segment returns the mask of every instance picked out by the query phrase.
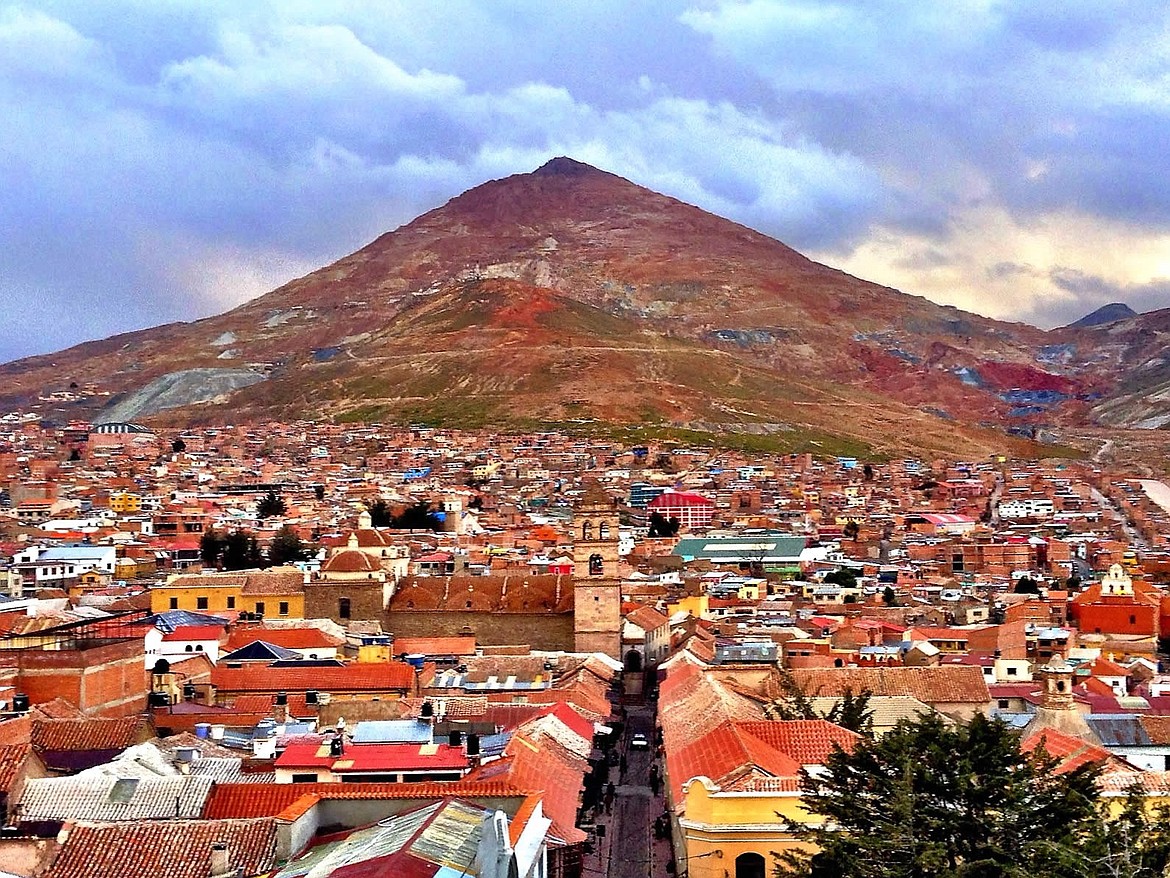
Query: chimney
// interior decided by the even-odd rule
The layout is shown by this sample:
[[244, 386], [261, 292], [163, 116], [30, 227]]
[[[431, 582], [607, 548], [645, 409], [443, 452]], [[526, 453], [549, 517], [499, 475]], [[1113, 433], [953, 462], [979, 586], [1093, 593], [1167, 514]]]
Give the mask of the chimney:
[[210, 878], [226, 878], [235, 874], [235, 870], [231, 869], [227, 844], [220, 842], [212, 844], [210, 854]]

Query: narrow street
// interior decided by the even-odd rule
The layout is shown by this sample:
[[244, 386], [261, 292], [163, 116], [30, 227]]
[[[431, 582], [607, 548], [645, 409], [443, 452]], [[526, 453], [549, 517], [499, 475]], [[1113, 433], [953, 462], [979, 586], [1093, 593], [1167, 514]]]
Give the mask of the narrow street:
[[[616, 786], [611, 812], [598, 814], [597, 825], [606, 827], [594, 853], [585, 859], [585, 875], [609, 878], [668, 878], [667, 865], [672, 855], [669, 839], [654, 838], [654, 822], [666, 809], [661, 784], [656, 795], [651, 786], [652, 767], [656, 761], [655, 703], [648, 700], [644, 705], [628, 705], [626, 727], [618, 747], [626, 760], [626, 770], [623, 776], [616, 768], [611, 775]], [[633, 735], [644, 734], [650, 745], [647, 750], [631, 749], [629, 745]], [[657, 768], [661, 777], [661, 764]]]

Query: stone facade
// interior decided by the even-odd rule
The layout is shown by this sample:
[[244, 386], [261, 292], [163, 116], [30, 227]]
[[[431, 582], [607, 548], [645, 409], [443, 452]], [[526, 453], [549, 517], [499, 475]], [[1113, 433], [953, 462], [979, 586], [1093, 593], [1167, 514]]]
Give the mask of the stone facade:
[[596, 485], [591, 485], [574, 515], [574, 585], [574, 648], [576, 652], [599, 652], [621, 661], [621, 585], [618, 554], [619, 526], [618, 514], [611, 499]]

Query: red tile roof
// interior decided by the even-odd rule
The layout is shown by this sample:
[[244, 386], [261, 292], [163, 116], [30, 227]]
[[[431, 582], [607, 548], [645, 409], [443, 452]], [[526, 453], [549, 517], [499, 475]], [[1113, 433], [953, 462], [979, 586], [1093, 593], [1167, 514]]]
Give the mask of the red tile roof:
[[0, 793], [7, 793], [11, 791], [13, 785], [26, 763], [31, 750], [27, 744], [0, 745]]
[[415, 673], [412, 666], [403, 662], [353, 663], [343, 666], [297, 667], [248, 666], [233, 668], [220, 664], [211, 672], [211, 681], [220, 693], [228, 693], [320, 690], [330, 692], [390, 692], [410, 690], [414, 683]]
[[626, 616], [626, 620], [648, 632], [656, 630], [669, 622], [669, 618], [651, 607], [643, 606], [631, 612]]
[[37, 751], [100, 751], [125, 749], [136, 742], [143, 728], [142, 717], [132, 717], [104, 719], [90, 718], [64, 719], [34, 719], [32, 724], [31, 743]]
[[328, 743], [317, 741], [303, 741], [290, 744], [276, 761], [276, 768], [289, 769], [317, 767], [330, 769], [336, 773], [410, 771], [424, 770], [443, 771], [461, 770], [468, 767], [468, 758], [462, 747], [453, 747], [446, 743], [428, 746], [415, 743], [371, 744], [347, 744], [341, 757], [330, 756]]
[[210, 859], [212, 844], [226, 843], [230, 864], [249, 876], [266, 872], [278, 864], [276, 822], [270, 819], [207, 822], [186, 820], [150, 821], [101, 825], [76, 825], [70, 828], [64, 846], [43, 878], [109, 878], [116, 875], [131, 875], [135, 878], [206, 878], [210, 873]]
[[452, 636], [450, 637], [399, 637], [394, 640], [394, 653], [421, 654], [429, 656], [450, 655], [474, 655], [476, 650], [476, 637], [468, 637]]
[[316, 627], [310, 626], [281, 628], [248, 626], [236, 628], [231, 634], [227, 642], [226, 649], [231, 652], [257, 641], [262, 641], [289, 649], [305, 649], [339, 647], [344, 644], [344, 640], [330, 635]]
[[522, 790], [506, 780], [476, 781], [465, 780], [456, 782], [382, 783], [249, 784], [245, 783], [217, 784], [208, 799], [203, 812], [204, 819], [211, 820], [273, 816], [282, 812], [303, 796], [314, 795], [324, 799], [431, 799], [452, 796], [467, 798], [503, 798], [527, 796], [537, 789]]
[[1021, 742], [1021, 750], [1028, 753], [1039, 750], [1060, 761], [1055, 772], [1061, 774], [1091, 763], [1107, 763], [1115, 758], [1103, 748], [1053, 728], [1044, 728], [1033, 733]]
[[728, 720], [696, 740], [676, 750], [667, 750], [668, 773], [679, 799], [684, 785], [691, 779], [701, 776], [707, 777], [717, 785], [722, 785], [735, 774], [755, 766], [775, 777], [797, 777], [802, 765], [791, 757], [768, 746], [758, 738], [741, 732]]
[[985, 704], [991, 700], [981, 668], [975, 666], [949, 665], [936, 667], [913, 668], [907, 667], [839, 668], [794, 669], [792, 673], [797, 684], [807, 695], [843, 697], [847, 691], [857, 694], [867, 690], [875, 696], [896, 695], [908, 695], [928, 704], [947, 703]]
[[737, 729], [763, 741], [773, 748], [790, 756], [802, 765], [821, 765], [837, 746], [849, 751], [860, 738], [857, 734], [824, 720], [792, 720], [788, 721], [768, 721], [737, 723]]
[[179, 626], [174, 631], [163, 634], [162, 642], [189, 641], [218, 641], [224, 632], [222, 626], [210, 625], [203, 626]]

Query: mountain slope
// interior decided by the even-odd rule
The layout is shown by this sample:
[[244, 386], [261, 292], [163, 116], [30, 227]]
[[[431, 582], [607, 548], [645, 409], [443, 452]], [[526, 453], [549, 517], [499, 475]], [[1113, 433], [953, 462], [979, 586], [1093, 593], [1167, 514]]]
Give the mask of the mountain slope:
[[[724, 425], [771, 435], [841, 435], [883, 447], [989, 448], [1004, 440], [987, 431], [1083, 418], [1091, 399], [1112, 391], [1112, 375], [1083, 353], [1090, 330], [1067, 330], [1059, 337], [1028, 326], [993, 321], [864, 281], [807, 259], [779, 241], [570, 159], [559, 158], [532, 172], [482, 184], [342, 259], [220, 316], [120, 336], [0, 367], [7, 407], [38, 405], [51, 417], [147, 417], [164, 399], [170, 420], [230, 420], [282, 417], [424, 419], [460, 423], [544, 423], [586, 419], [627, 424]], [[37, 402], [54, 391], [71, 402]]]

